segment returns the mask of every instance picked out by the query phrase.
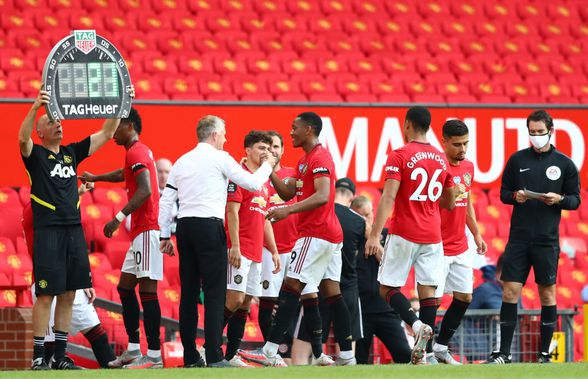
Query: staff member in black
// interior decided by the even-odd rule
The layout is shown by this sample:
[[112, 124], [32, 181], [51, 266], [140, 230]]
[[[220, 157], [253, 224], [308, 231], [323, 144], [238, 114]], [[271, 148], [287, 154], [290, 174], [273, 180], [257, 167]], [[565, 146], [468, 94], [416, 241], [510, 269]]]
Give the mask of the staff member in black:
[[[87, 248], [81, 222], [76, 172], [78, 165], [112, 138], [120, 120], [116, 119], [107, 119], [101, 130], [79, 142], [61, 146], [63, 135], [61, 121], [51, 120], [46, 115], [40, 116], [35, 129], [42, 144], [34, 144], [31, 137], [38, 109], [50, 101], [49, 93], [41, 90], [32, 107], [25, 118], [19, 130], [19, 145], [22, 158], [31, 183], [31, 194], [34, 232], [33, 247], [33, 270], [37, 300], [33, 307], [33, 329], [34, 349], [31, 369], [38, 370], [57, 369], [64, 370], [79, 369], [65, 354], [74, 298], [76, 289], [92, 288], [92, 283]], [[49, 364], [45, 361], [43, 344], [51, 310], [51, 302], [57, 296], [54, 323], [55, 342], [54, 355]]]
[[[411, 351], [400, 317], [380, 295], [379, 289], [380, 285], [377, 279], [380, 257], [372, 256], [365, 256], [365, 243], [358, 252], [356, 264], [357, 279], [361, 304], [361, 317], [363, 338], [356, 341], [356, 350], [355, 355], [358, 364], [367, 364], [374, 335], [382, 341], [391, 354], [395, 363], [409, 363], [411, 358]], [[367, 222], [368, 228], [367, 235], [369, 235], [369, 226], [373, 221], [373, 207], [371, 202], [366, 196], [358, 196], [351, 204], [351, 209], [364, 217]], [[383, 237], [387, 236], [386, 228]]]
[[[510, 349], [517, 320], [517, 306], [523, 285], [526, 281], [531, 267], [533, 267], [541, 301], [540, 352], [537, 359], [541, 363], [550, 363], [548, 350], [557, 321], [556, 294], [555, 287], [559, 254], [559, 226], [562, 210], [576, 210], [580, 204], [580, 186], [577, 168], [572, 160], [557, 150], [549, 142], [554, 130], [552, 117], [546, 112], [538, 109], [527, 118], [527, 125], [532, 147], [517, 152], [509, 158], [503, 174], [501, 188], [501, 202], [513, 205], [509, 238], [505, 251], [501, 279], [504, 283], [503, 299], [500, 314], [501, 336], [500, 350], [491, 354], [486, 363], [499, 364], [511, 363]], [[526, 190], [542, 194], [534, 198]]]
[[205, 322], [205, 341], [206, 361], [209, 367], [230, 367], [229, 363], [223, 359], [222, 346], [223, 317], [226, 294], [227, 244], [224, 223], [228, 184], [229, 180], [250, 191], [259, 190], [268, 179], [276, 160], [270, 153], [262, 157], [264, 162], [254, 174], [245, 170], [223, 149], [226, 131], [224, 121], [216, 116], [206, 116], [199, 120], [197, 128], [198, 145], [192, 150], [180, 157], [173, 166], [160, 202], [160, 212], [159, 221], [161, 232], [161, 251], [173, 253], [173, 245], [170, 239], [173, 204], [179, 199], [178, 223], [176, 232], [180, 264], [181, 297], [180, 302], [180, 334], [184, 350], [184, 367], [200, 367], [205, 364], [196, 349], [197, 301], [200, 295], [201, 284], [204, 294]]

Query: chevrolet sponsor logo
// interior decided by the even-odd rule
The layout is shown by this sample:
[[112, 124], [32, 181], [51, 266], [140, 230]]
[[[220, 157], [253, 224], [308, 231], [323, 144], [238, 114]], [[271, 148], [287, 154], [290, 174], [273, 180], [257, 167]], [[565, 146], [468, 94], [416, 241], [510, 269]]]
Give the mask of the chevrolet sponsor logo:
[[265, 208], [267, 204], [267, 202], [264, 198], [260, 196], [255, 196], [251, 201], [251, 203], [256, 204], [260, 207], [263, 208]]

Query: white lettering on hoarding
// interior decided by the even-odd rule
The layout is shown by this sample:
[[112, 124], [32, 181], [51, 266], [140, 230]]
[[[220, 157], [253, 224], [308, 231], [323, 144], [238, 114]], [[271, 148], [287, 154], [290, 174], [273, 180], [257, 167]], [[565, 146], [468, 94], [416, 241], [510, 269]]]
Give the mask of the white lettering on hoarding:
[[[394, 117], [386, 118], [380, 133], [378, 145], [375, 155], [368, 155], [369, 141], [369, 119], [365, 117], [357, 117], [352, 120], [351, 128], [347, 128], [343, 125], [333, 125], [331, 117], [324, 117], [320, 140], [329, 150], [333, 157], [337, 177], [348, 176], [352, 160], [355, 159], [355, 181], [360, 182], [378, 182], [382, 179], [383, 170], [386, 164], [388, 152], [402, 147], [404, 143], [402, 127], [399, 119]], [[490, 140], [479, 141], [478, 136], [478, 119], [472, 117], [463, 119], [470, 131], [469, 146], [467, 156], [474, 164], [476, 182], [483, 184], [492, 183], [500, 179], [507, 159], [505, 145], [505, 130], [516, 130], [516, 141], [518, 150], [529, 147], [529, 141], [525, 118], [492, 118], [490, 122], [491, 136]], [[571, 142], [571, 149], [570, 158], [581, 171], [586, 153], [586, 146], [582, 131], [577, 124], [567, 119], [555, 119], [554, 123], [557, 135], [567, 134]], [[427, 135], [429, 142], [442, 151], [439, 137], [431, 129]], [[336, 132], [350, 130], [343, 149], [338, 145]], [[483, 161], [491, 163], [488, 168], [481, 169], [478, 164], [481, 153], [490, 154], [489, 160], [485, 156]], [[556, 139], [554, 134], [551, 141], [556, 146]], [[372, 125], [371, 128], [379, 128], [379, 125]], [[481, 128], [488, 128], [484, 124]]]
[[336, 177], [342, 177], [346, 176], [349, 169], [352, 158], [355, 154], [355, 179], [359, 182], [364, 182], [368, 180], [368, 119], [364, 117], [358, 117], [354, 118], [352, 123], [342, 156], [337, 140], [334, 128], [330, 117], [322, 117], [323, 127], [320, 136], [321, 143], [331, 152], [335, 165]]

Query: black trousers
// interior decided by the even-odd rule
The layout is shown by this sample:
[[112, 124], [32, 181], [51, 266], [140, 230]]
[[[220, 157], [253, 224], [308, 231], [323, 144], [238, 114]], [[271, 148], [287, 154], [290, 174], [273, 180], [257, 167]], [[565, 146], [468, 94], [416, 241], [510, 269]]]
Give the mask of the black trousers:
[[374, 335], [378, 337], [384, 344], [389, 351], [395, 363], [406, 363], [410, 362], [411, 356], [411, 349], [408, 343], [400, 320], [397, 316], [391, 313], [362, 313], [364, 337], [356, 342], [356, 359], [358, 364], [368, 364], [368, 359]]
[[197, 353], [195, 341], [198, 321], [197, 302], [199, 298], [201, 287], [204, 293], [204, 303], [205, 347], [207, 364], [223, 360], [222, 345], [223, 315], [226, 295], [227, 249], [226, 237], [223, 220], [214, 218], [204, 218], [188, 217], [179, 219], [176, 232], [179, 256], [179, 264], [181, 287], [180, 312], [180, 334], [184, 350], [184, 364], [188, 365], [196, 362]]

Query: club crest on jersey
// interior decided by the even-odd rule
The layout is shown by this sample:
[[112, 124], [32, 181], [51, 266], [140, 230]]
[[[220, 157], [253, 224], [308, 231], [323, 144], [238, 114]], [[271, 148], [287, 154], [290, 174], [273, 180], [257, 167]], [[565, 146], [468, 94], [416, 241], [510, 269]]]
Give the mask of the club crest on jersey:
[[470, 174], [469, 173], [465, 173], [463, 177], [464, 179], [464, 181], [467, 186], [471, 186], [472, 180], [472, 178]]
[[50, 176], [53, 177], [57, 176], [63, 179], [67, 179], [71, 177], [75, 177], [76, 173], [72, 166], [63, 166], [59, 163], [58, 162], [50, 173]]
[[307, 164], [299, 164], [299, 172], [303, 175], [305, 174], [308, 166]]
[[454, 176], [453, 179], [454, 184], [459, 185], [461, 182], [461, 177], [457, 176]]
[[68, 155], [64, 155], [64, 163], [67, 164], [71, 164], [73, 160], [72, 161], [72, 157]]
[[282, 198], [276, 193], [277, 194], [273, 194], [270, 198], [270, 203], [275, 204], [283, 204], [284, 202]]

